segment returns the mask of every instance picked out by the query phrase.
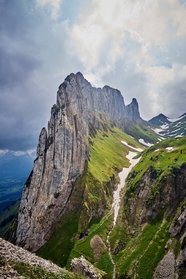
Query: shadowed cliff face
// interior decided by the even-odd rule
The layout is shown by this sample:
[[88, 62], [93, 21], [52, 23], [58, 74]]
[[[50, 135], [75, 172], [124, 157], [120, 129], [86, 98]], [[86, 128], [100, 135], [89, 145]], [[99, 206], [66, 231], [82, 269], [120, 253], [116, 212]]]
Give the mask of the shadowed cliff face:
[[96, 128], [99, 128], [100, 122], [106, 119], [111, 119], [118, 127], [123, 126], [123, 120], [127, 117], [132, 121], [136, 121], [140, 118], [138, 108], [137, 101], [131, 103], [130, 107], [126, 110], [122, 95], [119, 91], [108, 86], [101, 88], [95, 88], [85, 79], [81, 73], [69, 75], [60, 86], [58, 91], [56, 104], [52, 107], [50, 120], [48, 123], [48, 131], [43, 127], [39, 137], [39, 141], [37, 149], [37, 157], [35, 161], [33, 171], [26, 183], [24, 187], [18, 218], [18, 223], [16, 237], [16, 244], [20, 245], [29, 250], [35, 251], [45, 243], [51, 235], [53, 230], [53, 225], [58, 218], [65, 210], [73, 190], [73, 183], [77, 177], [83, 173], [85, 163], [89, 156], [88, 136], [89, 134], [89, 122]]

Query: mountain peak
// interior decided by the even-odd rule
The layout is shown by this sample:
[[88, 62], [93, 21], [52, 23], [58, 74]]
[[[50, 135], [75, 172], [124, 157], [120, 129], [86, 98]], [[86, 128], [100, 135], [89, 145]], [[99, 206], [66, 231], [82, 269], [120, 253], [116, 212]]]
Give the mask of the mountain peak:
[[155, 126], [157, 126], [169, 123], [170, 121], [169, 122], [168, 117], [161, 113], [157, 116], [156, 116], [149, 120], [149, 124], [150, 123]]
[[131, 103], [130, 104], [126, 106], [126, 113], [127, 117], [133, 121], [134, 122], [139, 122], [141, 119], [139, 111], [139, 106], [137, 101], [136, 98], [133, 98]]

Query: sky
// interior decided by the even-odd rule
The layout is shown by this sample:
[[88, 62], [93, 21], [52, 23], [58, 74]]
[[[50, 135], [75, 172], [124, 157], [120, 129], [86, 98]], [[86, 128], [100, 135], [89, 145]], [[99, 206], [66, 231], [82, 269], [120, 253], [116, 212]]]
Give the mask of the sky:
[[0, 0], [0, 132], [0, 149], [6, 149], [20, 151], [35, 149], [37, 145], [40, 131], [47, 123], [50, 117], [50, 109], [56, 101], [56, 93], [59, 86], [70, 73], [76, 73], [80, 71], [93, 86], [100, 87], [107, 85], [120, 90], [124, 98], [125, 105], [129, 104], [133, 97], [137, 99], [142, 119], [148, 120], [160, 113], [173, 118], [186, 113], [186, 0], [36, 0]]

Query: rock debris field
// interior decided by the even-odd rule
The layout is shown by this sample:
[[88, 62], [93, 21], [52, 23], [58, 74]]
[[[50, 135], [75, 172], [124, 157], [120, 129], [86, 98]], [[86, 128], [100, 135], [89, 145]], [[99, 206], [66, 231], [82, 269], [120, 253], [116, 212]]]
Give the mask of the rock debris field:
[[[4, 258], [8, 261], [24, 262], [33, 266], [38, 266], [43, 268], [48, 271], [58, 273], [65, 270], [47, 260], [45, 260], [39, 257], [34, 254], [29, 252], [24, 249], [14, 245], [8, 242], [1, 238], [0, 239], [0, 256]], [[0, 279], [10, 278], [14, 278], [21, 279], [25, 277], [23, 277], [18, 275], [16, 271], [11, 268], [12, 267], [8, 265], [6, 268], [2, 266], [0, 266]]]

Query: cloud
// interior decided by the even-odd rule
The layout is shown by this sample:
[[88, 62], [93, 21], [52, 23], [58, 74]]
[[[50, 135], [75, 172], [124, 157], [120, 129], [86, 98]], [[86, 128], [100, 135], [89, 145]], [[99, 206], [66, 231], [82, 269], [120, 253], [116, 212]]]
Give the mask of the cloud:
[[0, 38], [0, 125], [3, 132], [0, 135], [0, 149], [23, 150], [36, 148], [39, 134], [42, 127], [47, 125], [47, 122], [50, 116], [50, 109], [55, 102], [56, 98], [56, 92], [60, 84], [69, 72], [80, 70], [78, 58], [74, 56], [71, 48], [67, 21], [56, 22], [53, 18], [48, 17], [47, 12], [40, 7], [36, 6], [34, 1], [26, 1], [20, 0], [18, 1], [0, 0], [0, 11], [2, 16], [0, 18], [1, 31]]
[[[184, 47], [186, 42], [186, 4], [180, 2], [176, 0], [151, 1], [147, 0], [105, 1], [93, 0], [93, 10], [87, 13], [78, 23], [73, 26], [71, 35], [76, 45], [75, 51], [80, 54], [80, 57], [85, 69], [85, 74], [93, 84], [101, 86], [105, 83], [109, 84], [120, 89], [123, 94], [127, 104], [132, 97], [136, 97], [141, 105], [142, 115], [146, 120], [164, 110], [171, 114], [171, 108], [173, 115], [175, 108], [175, 104], [173, 96], [168, 97], [168, 84], [175, 84], [175, 91], [182, 92], [182, 76], [185, 71], [186, 55]], [[162, 93], [167, 99], [167, 105], [162, 106], [161, 97]], [[184, 111], [183, 105], [178, 111]], [[175, 79], [180, 81], [180, 83], [175, 83]], [[177, 66], [179, 70], [175, 75]], [[152, 108], [149, 104], [153, 104]]]
[[60, 7], [62, 0], [36, 0], [37, 4], [43, 6], [47, 6], [51, 12], [51, 16], [54, 20], [55, 19], [58, 17], [58, 12], [59, 14]]
[[156, 76], [156, 82], [154, 82], [154, 90], [151, 90], [151, 94], [152, 94], [156, 110], [157, 111], [171, 117], [177, 117], [186, 112], [185, 107], [185, 103], [182, 101], [185, 99], [186, 95], [186, 66], [182, 66], [181, 64], [175, 64], [177, 63], [173, 64], [171, 68], [166, 68], [166, 69], [162, 67], [155, 67], [154, 72], [155, 72], [153, 76]]
[[23, 80], [27, 79], [29, 75], [30, 75], [37, 69], [41, 66], [41, 62], [40, 62], [39, 58], [34, 57], [32, 54], [26, 54], [26, 53], [19, 50], [11, 51], [7, 50], [5, 46], [0, 46], [0, 51], [1, 55], [0, 60], [0, 88], [9, 87], [7, 88], [11, 89], [11, 87], [17, 86]]
[[[180, 38], [186, 35], [185, 21], [186, 15], [186, 10], [184, 5], [182, 5], [177, 1], [159, 1], [139, 0], [134, 2], [129, 0], [123, 1], [116, 1], [112, 0], [108, 1], [104, 1], [93, 0], [93, 9], [82, 18], [80, 23], [74, 24], [71, 33], [71, 35], [74, 40], [76, 47], [75, 51], [79, 53], [82, 62], [85, 68], [94, 70], [94, 68], [99, 66], [100, 62], [100, 53], [103, 54], [102, 50], [107, 46], [107, 51], [103, 56], [109, 58], [107, 60], [111, 70], [114, 66], [116, 60], [120, 58], [126, 50], [125, 48], [126, 38], [126, 33], [129, 33], [133, 43], [139, 43], [141, 46], [141, 54], [140, 59], [146, 60], [146, 63], [153, 63], [154, 56], [151, 58], [148, 52], [153, 46], [156, 46], [163, 51], [167, 51], [167, 46], [170, 40], [182, 39]], [[149, 58], [153, 59], [151, 62]]]
[[69, 73], [81, 71], [88, 80], [95, 86], [102, 86], [106, 84], [119, 89], [122, 93], [126, 104], [128, 104], [134, 96], [138, 100], [142, 117], [148, 119], [162, 112], [171, 117], [180, 115], [185, 112], [184, 102], [178, 101], [186, 97], [185, 87], [186, 55], [185, 51], [186, 39], [186, 5], [184, 0], [169, 0], [123, 0], [80, 0], [76, 1], [70, 0], [36, 0], [24, 1], [0, 0], [0, 24], [1, 28], [0, 39], [0, 124], [3, 131], [0, 136], [0, 149], [4, 148], [18, 150], [32, 149], [36, 147], [39, 133], [42, 127], [46, 125], [50, 115], [50, 109], [55, 101], [57, 88]]

